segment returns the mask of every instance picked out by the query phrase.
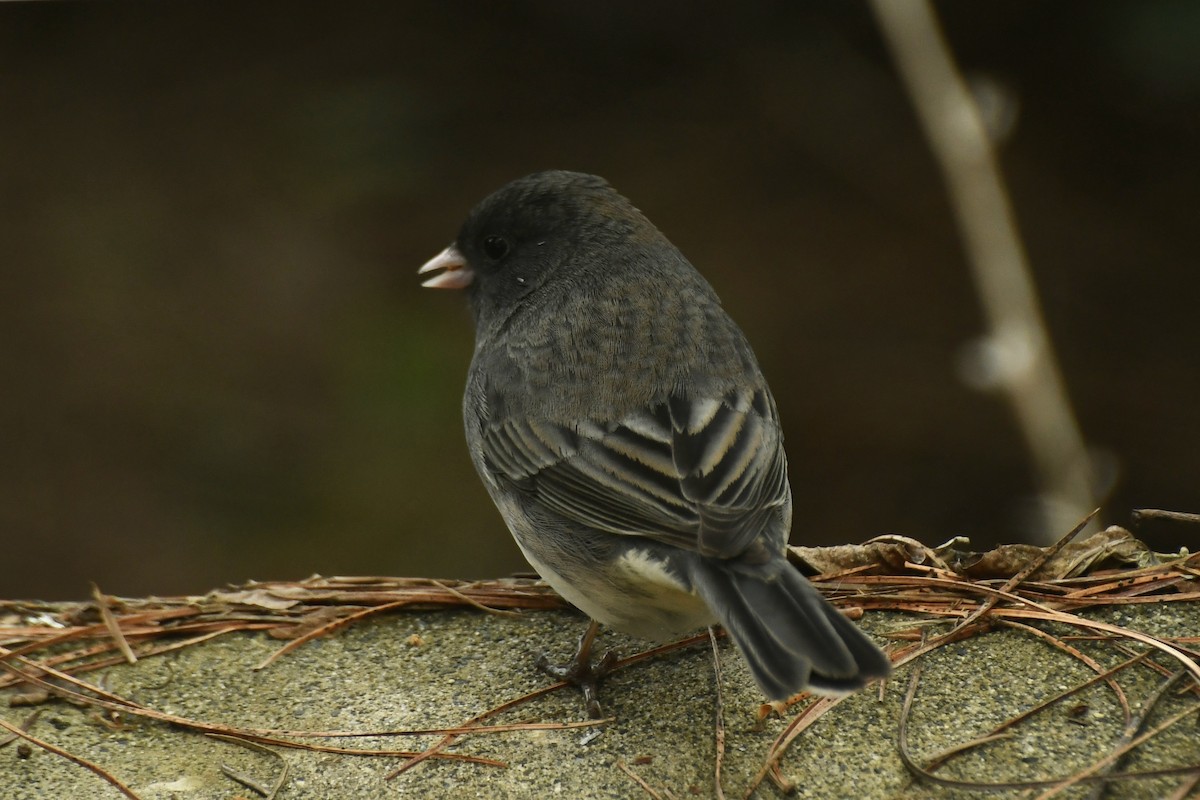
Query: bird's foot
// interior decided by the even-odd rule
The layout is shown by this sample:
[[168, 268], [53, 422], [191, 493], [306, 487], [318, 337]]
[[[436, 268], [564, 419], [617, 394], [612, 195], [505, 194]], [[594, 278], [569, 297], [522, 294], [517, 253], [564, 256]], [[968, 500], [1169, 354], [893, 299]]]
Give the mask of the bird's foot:
[[540, 655], [535, 663], [538, 669], [552, 678], [570, 683], [581, 689], [590, 719], [601, 719], [604, 715], [598, 699], [598, 687], [600, 680], [612, 671], [617, 659], [615, 651], [608, 651], [594, 664], [591, 658], [591, 650], [600, 625], [593, 621], [580, 639], [575, 655], [569, 662], [560, 665], [551, 663], [547, 654]]

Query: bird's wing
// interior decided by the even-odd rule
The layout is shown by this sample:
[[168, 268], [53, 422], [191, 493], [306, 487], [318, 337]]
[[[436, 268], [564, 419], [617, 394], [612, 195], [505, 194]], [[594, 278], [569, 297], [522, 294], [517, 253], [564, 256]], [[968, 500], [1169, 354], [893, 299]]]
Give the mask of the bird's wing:
[[732, 393], [722, 398], [672, 398], [666, 402], [613, 423], [584, 422], [573, 426], [533, 419], [493, 418], [483, 424], [483, 455], [492, 474], [509, 482], [561, 516], [594, 528], [617, 534], [643, 536], [708, 555], [732, 557], [744, 551], [764, 530], [771, 530], [790, 497], [780, 428], [774, 403], [765, 389]]

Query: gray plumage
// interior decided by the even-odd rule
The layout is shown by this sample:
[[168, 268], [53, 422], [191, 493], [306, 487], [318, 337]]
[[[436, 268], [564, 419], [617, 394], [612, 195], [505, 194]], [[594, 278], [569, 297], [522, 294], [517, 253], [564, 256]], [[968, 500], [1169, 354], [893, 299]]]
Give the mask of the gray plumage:
[[463, 403], [466, 434], [473, 463], [527, 559], [554, 588], [593, 619], [634, 635], [659, 640], [719, 621], [729, 632], [768, 698], [783, 699], [806, 687], [830, 691], [849, 691], [890, 672], [889, 661], [871, 641], [823, 599], [784, 557], [792, 508], [778, 412], [750, 347], [708, 284], [674, 246], [634, 207], [599, 177], [568, 172], [542, 172], [513, 181], [473, 209], [452, 246], [420, 270], [441, 271], [424, 285], [467, 290], [476, 326], [476, 343]]

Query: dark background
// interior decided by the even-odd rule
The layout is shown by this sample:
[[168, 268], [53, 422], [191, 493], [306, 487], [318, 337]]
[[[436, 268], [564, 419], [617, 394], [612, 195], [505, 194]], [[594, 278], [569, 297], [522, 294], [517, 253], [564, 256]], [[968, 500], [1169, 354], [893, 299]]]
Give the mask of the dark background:
[[[794, 542], [851, 542], [894, 531], [935, 543], [961, 533], [979, 544], [1024, 538], [1032, 486], [1030, 464], [1004, 398], [971, 390], [956, 376], [955, 357], [983, 326], [941, 181], [866, 6], [853, 2], [558, 2], [443, 2], [3, 3], [0, 19], [0, 597], [81, 597], [92, 579], [114, 594], [200, 592], [227, 581], [354, 573], [469, 577], [502, 575], [525, 567], [472, 470], [461, 438], [460, 393], [472, 342], [462, 296], [419, 290], [415, 268], [449, 242], [471, 204], [507, 180], [538, 168], [563, 167], [600, 173], [636, 202], [710, 279], [755, 346], [783, 414], [798, 509]], [[967, 74], [992, 80], [1017, 119], [1000, 157], [1083, 434], [1118, 471], [1104, 521], [1123, 523], [1136, 505], [1200, 512], [1200, 432], [1196, 255], [1200, 244], [1200, 5], [1190, 2], [988, 2], [940, 4], [949, 41]], [[1144, 529], [1160, 549], [1198, 542], [1195, 527]]]

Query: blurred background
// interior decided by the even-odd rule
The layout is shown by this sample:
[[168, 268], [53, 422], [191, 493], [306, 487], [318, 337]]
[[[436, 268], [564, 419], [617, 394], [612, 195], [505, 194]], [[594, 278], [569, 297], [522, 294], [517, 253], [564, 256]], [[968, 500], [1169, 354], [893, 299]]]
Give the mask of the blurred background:
[[[1034, 488], [1029, 458], [1005, 397], [969, 388], [956, 365], [984, 326], [940, 176], [867, 6], [856, 2], [403, 2], [3, 3], [0, 24], [0, 597], [82, 598], [91, 579], [113, 595], [198, 593], [230, 581], [351, 573], [485, 578], [527, 569], [473, 472], [462, 441], [460, 399], [473, 333], [461, 294], [421, 290], [414, 270], [451, 240], [471, 205], [508, 179], [556, 166], [600, 173], [633, 200], [708, 277], [754, 344], [784, 417], [796, 503], [796, 543], [856, 542], [891, 531], [934, 543], [965, 534], [978, 546], [1024, 539]], [[1110, 488], [1102, 519], [1125, 524], [1134, 506], [1200, 512], [1200, 211], [1200, 5], [1191, 2], [982, 0], [937, 6], [956, 58], [1006, 128], [999, 156], [1079, 423]], [[1197, 528], [1163, 523], [1138, 531], [1161, 550], [1198, 543]]]

